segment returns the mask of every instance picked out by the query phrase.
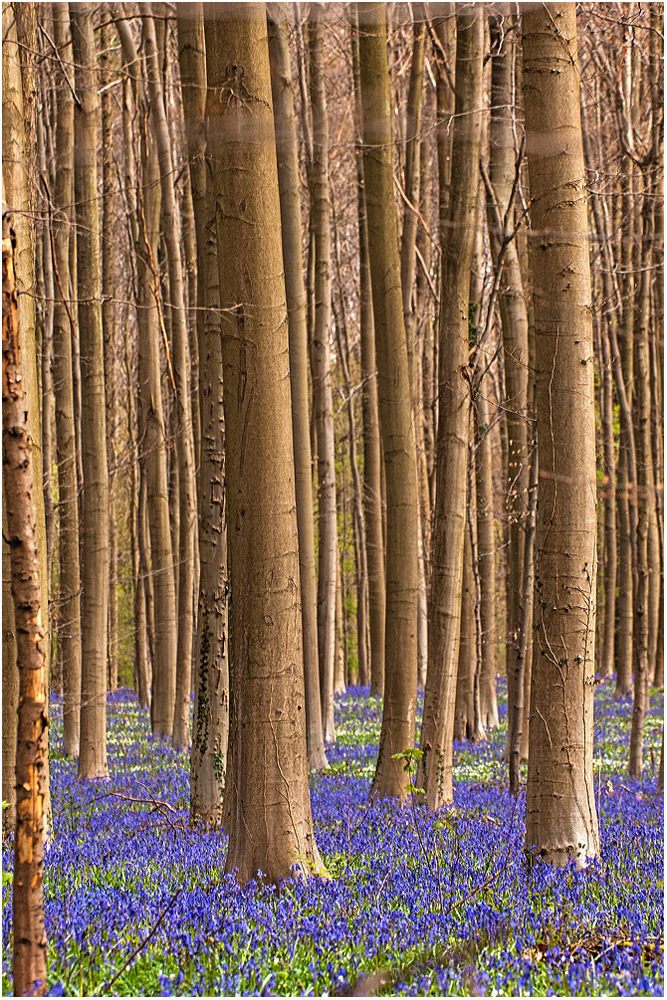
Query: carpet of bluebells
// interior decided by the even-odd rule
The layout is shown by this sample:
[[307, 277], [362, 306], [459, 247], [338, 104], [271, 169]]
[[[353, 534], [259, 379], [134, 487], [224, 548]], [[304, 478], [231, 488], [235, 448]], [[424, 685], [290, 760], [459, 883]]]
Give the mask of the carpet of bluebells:
[[[435, 817], [389, 801], [368, 803], [379, 732], [381, 702], [355, 687], [337, 700], [337, 744], [329, 749], [330, 770], [311, 775], [312, 801], [318, 843], [331, 879], [291, 880], [279, 888], [253, 883], [241, 889], [224, 872], [226, 836], [188, 826], [188, 758], [150, 735], [148, 717], [128, 690], [114, 693], [108, 703], [110, 783], [77, 782], [76, 765], [61, 754], [61, 704], [52, 705], [51, 774], [55, 835], [44, 865], [51, 996], [390, 995], [574, 995], [663, 996], [663, 800], [655, 791], [662, 716], [662, 692], [653, 692], [645, 732], [645, 776], [640, 782], [626, 778], [631, 701], [614, 699], [610, 683], [597, 687], [595, 762], [602, 848], [601, 858], [583, 872], [526, 866], [523, 853], [524, 799], [509, 796], [503, 753], [506, 723], [480, 745], [455, 744], [455, 808]], [[11, 879], [3, 887], [3, 994], [11, 993]], [[11, 871], [11, 843], [4, 844], [4, 872]], [[501, 686], [501, 722], [507, 719]]]

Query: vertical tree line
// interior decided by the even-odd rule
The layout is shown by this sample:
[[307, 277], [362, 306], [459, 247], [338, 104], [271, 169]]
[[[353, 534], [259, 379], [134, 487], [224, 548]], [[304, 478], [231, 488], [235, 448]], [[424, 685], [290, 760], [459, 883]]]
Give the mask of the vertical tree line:
[[[85, 779], [106, 779], [106, 697], [117, 687], [134, 687], [155, 735], [190, 756], [190, 818], [229, 832], [228, 868], [244, 883], [261, 870], [268, 879], [321, 869], [310, 807], [307, 770], [327, 768], [337, 694], [359, 683], [383, 699], [381, 739], [370, 795], [403, 799], [411, 792], [431, 811], [454, 802], [454, 740], [480, 741], [500, 722], [499, 697], [506, 677], [508, 785], [527, 794], [526, 847], [555, 864], [584, 863], [599, 851], [592, 759], [594, 685], [607, 682], [632, 703], [631, 776], [641, 774], [644, 718], [652, 687], [663, 684], [663, 5], [363, 4], [158, 3], [3, 4], [3, 776], [3, 826], [23, 837], [27, 796], [41, 800], [29, 836], [40, 843], [48, 820], [47, 691], [63, 697], [63, 749]], [[40, 947], [25, 963], [24, 983], [38, 979], [43, 929], [36, 924], [25, 934]], [[415, 786], [401, 755], [419, 745]], [[21, 735], [33, 712], [40, 732], [30, 749]]]

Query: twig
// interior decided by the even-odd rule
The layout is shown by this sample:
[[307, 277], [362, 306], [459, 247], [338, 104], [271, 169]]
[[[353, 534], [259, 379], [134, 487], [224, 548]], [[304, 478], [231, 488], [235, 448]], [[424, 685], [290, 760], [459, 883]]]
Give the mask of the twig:
[[113, 977], [108, 983], [104, 984], [100, 993], [110, 989], [117, 980], [125, 971], [136, 956], [147, 943], [154, 934], [162, 921], [182, 891], [180, 887], [171, 898], [167, 905], [160, 914], [157, 920], [152, 928], [131, 954], [123, 966]]

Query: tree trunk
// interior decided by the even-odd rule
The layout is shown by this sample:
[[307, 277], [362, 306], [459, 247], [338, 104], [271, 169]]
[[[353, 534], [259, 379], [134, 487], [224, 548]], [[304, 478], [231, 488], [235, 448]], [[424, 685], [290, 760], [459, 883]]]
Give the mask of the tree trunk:
[[[364, 171], [361, 150], [357, 145], [357, 191], [360, 287], [360, 338], [362, 393], [363, 445], [363, 491], [368, 573], [370, 657], [371, 694], [382, 694], [384, 690], [385, 658], [385, 618], [386, 600], [382, 500], [382, 449], [380, 435], [375, 337], [364, 185]], [[361, 118], [358, 32], [353, 28], [351, 33], [357, 126], [361, 129]]]
[[344, 693], [345, 685], [346, 671], [349, 659], [348, 648], [347, 623], [345, 614], [347, 589], [345, 585], [345, 579], [342, 565], [344, 560], [343, 553], [341, 553], [340, 566], [337, 574], [335, 611], [336, 643], [334, 667], [334, 694]]
[[[55, 142], [56, 164], [54, 199], [56, 209], [53, 224], [53, 250], [57, 292], [54, 313], [53, 375], [56, 409], [56, 451], [59, 492], [58, 514], [59, 528], [59, 594], [57, 632], [64, 695], [63, 718], [63, 749], [67, 756], [78, 757], [81, 703], [81, 635], [79, 537], [79, 513], [72, 359], [75, 316], [68, 302], [71, 281], [70, 262], [71, 207], [74, 203], [73, 176], [74, 128], [74, 105], [68, 88], [63, 82], [56, 90], [56, 131]], [[68, 4], [52, 4], [55, 42], [64, 68], [72, 62]]]
[[224, 486], [224, 420], [222, 390], [222, 363], [214, 200], [209, 190], [206, 151], [205, 99], [207, 84], [203, 7], [201, 3], [182, 4], [177, 8], [179, 57], [197, 249], [197, 310], [199, 394], [201, 417], [201, 453], [199, 471], [199, 600], [195, 646], [195, 705], [190, 767], [190, 816], [192, 821], [200, 819], [217, 829], [221, 826], [229, 721], [229, 686], [227, 608], [227, 543]]
[[373, 797], [405, 796], [409, 776], [393, 756], [413, 746], [417, 689], [418, 546], [418, 501], [414, 435], [407, 349], [401, 297], [399, 249], [393, 187], [392, 113], [387, 60], [385, 4], [358, 4], [360, 83], [364, 147], [364, 182], [379, 385], [380, 420], [384, 453], [387, 511], [386, 554], [385, 692], [378, 760], [371, 792]]
[[189, 335], [183, 281], [178, 210], [175, 193], [172, 146], [166, 115], [166, 108], [153, 18], [145, 17], [143, 21], [143, 43], [146, 57], [150, 110], [158, 157], [162, 195], [162, 215], [168, 267], [172, 337], [172, 358], [178, 431], [176, 445], [179, 489], [178, 600], [178, 627], [175, 701], [173, 722], [172, 743], [175, 748], [188, 748], [190, 741], [190, 702], [193, 643], [193, 626], [195, 619], [195, 537], [197, 518], [197, 507], [190, 381]]
[[[301, 610], [290, 395], [287, 319], [281, 237], [280, 206], [264, 4], [208, 6], [205, 19], [209, 104], [209, 138], [217, 215], [220, 304], [222, 311], [228, 538], [232, 591], [230, 615], [230, 663], [231, 685], [230, 743], [223, 815], [230, 839], [226, 867], [243, 885], [260, 871], [272, 883], [291, 874], [295, 864], [304, 875], [321, 866], [313, 832], [308, 785]], [[232, 96], [240, 91], [246, 96], [241, 103]]]
[[[528, 316], [517, 241], [509, 237], [513, 228], [514, 213], [510, 204], [517, 168], [514, 129], [513, 108], [515, 104], [513, 31], [506, 29], [515, 22], [509, 15], [509, 5], [503, 5], [498, 14], [491, 17], [491, 34], [495, 52], [492, 62], [489, 173], [491, 188], [487, 192], [487, 213], [491, 251], [495, 267], [502, 270], [498, 287], [503, 340], [503, 357], [506, 386], [507, 459], [506, 463], [507, 513], [509, 522], [506, 627], [506, 657], [508, 684], [508, 748], [514, 743], [513, 720], [518, 717], [513, 709], [515, 700], [523, 701], [523, 693], [514, 689], [514, 677], [523, 674], [525, 667], [517, 668], [525, 605], [532, 602], [532, 595], [523, 591], [524, 569], [524, 551], [528, 502], [529, 461], [528, 457], [529, 371]], [[526, 662], [530, 671], [530, 639]]]
[[195, 708], [190, 770], [190, 815], [192, 820], [199, 818], [218, 829], [221, 825], [229, 726], [227, 520], [225, 506], [225, 443], [223, 401], [221, 324], [218, 311], [219, 293], [215, 231], [215, 202], [210, 196], [208, 220], [204, 237], [207, 243], [204, 268], [199, 271], [198, 280], [204, 283], [205, 323], [199, 351], [199, 396], [202, 414], [202, 449], [199, 476], [200, 503], [199, 524], [200, 575], [199, 586], [199, 608], [195, 653]]
[[146, 581], [149, 576], [142, 565], [141, 548], [142, 529], [141, 520], [141, 500], [139, 478], [140, 467], [137, 452], [135, 406], [134, 399], [135, 387], [132, 383], [131, 373], [129, 336], [126, 329], [125, 346], [125, 368], [128, 385], [127, 429], [130, 458], [129, 528], [133, 581], [134, 642], [134, 664], [135, 688], [142, 708], [148, 708], [150, 704], [150, 663], [148, 641]]
[[429, 612], [429, 656], [420, 747], [424, 753], [416, 782], [425, 789], [425, 801], [432, 810], [452, 801], [452, 735], [459, 642], [467, 486], [470, 393], [468, 381], [469, 313], [470, 276], [474, 249], [474, 228], [468, 221], [477, 215], [482, 116], [470, 112], [483, 106], [483, 12], [467, 12], [460, 8], [457, 12], [456, 100], [453, 133], [451, 186], [447, 226], [448, 236], [442, 252], [442, 288], [448, 291], [441, 299], [439, 341], [439, 416], [437, 442], [435, 503], [432, 542], [432, 573]]
[[557, 4], [523, 10], [523, 56], [526, 126], [534, 240], [530, 249], [535, 308], [538, 441], [540, 479], [538, 552], [536, 570], [535, 640], [532, 675], [525, 844], [528, 851], [559, 867], [573, 860], [580, 867], [599, 852], [599, 837], [593, 786], [593, 715], [596, 563], [595, 422], [591, 301], [584, 166], [581, 133], [575, 8], [571, 4]]
[[312, 230], [314, 238], [315, 268], [315, 313], [311, 352], [311, 367], [313, 387], [313, 411], [317, 440], [318, 496], [318, 640], [320, 683], [324, 739], [327, 744], [335, 741], [333, 702], [336, 646], [335, 617], [338, 552], [334, 436], [330, 346], [331, 309], [331, 210], [329, 188], [328, 148], [329, 138], [322, 57], [324, 10], [319, 4], [311, 7], [308, 28], [309, 77], [313, 127], [313, 157], [309, 180]]
[[[46, 568], [48, 592], [44, 594], [44, 604], [48, 608], [47, 631], [50, 648], [52, 631], [54, 538], [55, 534], [55, 512], [53, 486], [54, 445], [53, 434], [53, 406], [54, 398], [52, 365], [53, 357], [53, 334], [55, 298], [53, 264], [50, 240], [52, 229], [52, 204], [50, 200], [43, 210], [46, 216], [44, 225], [38, 228], [35, 251], [37, 271], [36, 285], [38, 297], [43, 296], [42, 306], [37, 311], [37, 338], [40, 357], [41, 393], [42, 466], [41, 475], [45, 516]], [[36, 122], [40, 180], [48, 192], [51, 188], [50, 173], [47, 164], [47, 140], [45, 133], [49, 123], [45, 118], [44, 110], [40, 109]], [[45, 86], [42, 73], [40, 73], [40, 101], [45, 102]]]
[[110, 25], [106, 23], [102, 26], [101, 81], [103, 86], [101, 98], [102, 182], [102, 308], [106, 409], [106, 431], [108, 474], [109, 575], [108, 642], [108, 688], [113, 691], [118, 685], [118, 565], [115, 494], [117, 429], [115, 425], [117, 409], [115, 364], [117, 351], [114, 342], [116, 322], [115, 261], [117, 246], [114, 238], [113, 221], [114, 166], [113, 162], [111, 84], [108, 67], [112, 33]]
[[531, 675], [533, 648], [531, 636], [533, 626], [535, 583], [535, 544], [538, 489], [538, 465], [537, 446], [534, 442], [530, 459], [530, 483], [525, 538], [522, 592], [525, 597], [522, 603], [522, 616], [519, 626], [516, 655], [512, 662], [514, 673], [514, 690], [517, 694], [508, 710], [514, 714], [509, 729], [512, 737], [508, 741], [509, 786], [511, 794], [518, 794], [520, 785], [520, 764], [522, 759], [528, 759], [525, 751], [526, 735], [525, 729], [526, 701], [530, 703]]
[[[34, 217], [31, 189], [25, 165], [34, 154], [34, 136], [28, 128], [32, 110], [23, 103], [26, 87], [24, 59], [29, 60], [36, 47], [33, 36], [27, 38], [27, 28], [35, 19], [36, 7], [32, 4], [8, 4], [3, 7], [2, 109], [3, 159], [2, 170], [5, 201], [13, 214], [12, 223], [16, 236], [15, 276], [17, 291], [18, 324], [22, 361], [23, 390], [28, 409], [27, 418], [35, 469], [43, 469], [41, 445], [41, 406], [36, 360], [33, 226], [30, 220]], [[48, 573], [44, 498], [42, 489], [35, 489], [34, 497], [41, 594], [48, 594]], [[48, 833], [50, 822], [50, 801], [47, 759], [45, 783], [45, 827]], [[7, 674], [12, 688], [18, 685], [17, 660], [9, 660]], [[3, 653], [11, 657], [17, 649], [11, 636], [3, 647]], [[48, 645], [46, 673], [48, 688], [49, 652]]]
[[[621, 277], [620, 281], [621, 311], [618, 337], [612, 343], [612, 366], [618, 390], [619, 380], [623, 382], [628, 407], [632, 406], [635, 278], [633, 264], [634, 226], [634, 198], [631, 177], [629, 177], [629, 190], [622, 198], [622, 213], [620, 255]], [[633, 581], [635, 573], [634, 561], [636, 509], [634, 494], [630, 497], [630, 471], [631, 455], [634, 451], [634, 433], [631, 420], [620, 420], [617, 501], [618, 580]], [[633, 610], [633, 585], [619, 586], [617, 605], [617, 623], [615, 641], [616, 695], [624, 696], [630, 693], [632, 684]]]
[[[136, 256], [138, 288], [138, 366], [140, 407], [139, 438], [142, 443], [142, 478], [145, 485], [145, 503], [148, 524], [140, 517], [140, 552], [142, 534], [148, 531], [150, 535], [151, 578], [147, 566], [143, 569], [147, 601], [147, 615], [149, 643], [154, 620], [154, 637], [151, 649], [152, 670], [151, 726], [155, 735], [171, 736], [174, 716], [177, 645], [177, 623], [173, 557], [170, 529], [167, 474], [167, 452], [160, 369], [160, 339], [168, 345], [160, 301], [157, 271], [157, 249], [160, 208], [160, 189], [156, 151], [147, 132], [144, 88], [139, 73], [139, 63], [128, 21], [120, 19], [117, 24], [127, 71], [133, 80], [137, 110], [140, 123], [141, 159], [135, 180], [137, 196]], [[168, 370], [171, 377], [171, 364], [169, 358]]]
[[453, 736], [454, 741], [463, 741], [471, 737], [474, 711], [473, 700], [473, 693], [475, 666], [475, 589], [470, 538], [470, 532], [466, 526], [464, 537], [464, 552], [462, 578], [461, 613], [459, 648], [454, 715]]
[[604, 614], [602, 633], [602, 646], [599, 657], [599, 671], [602, 676], [609, 677], [613, 676], [614, 660], [614, 635], [616, 620], [617, 550], [616, 527], [616, 463], [614, 437], [613, 391], [610, 353], [607, 332], [601, 328], [600, 332], [601, 348], [601, 418], [603, 438], [604, 486], [603, 500], [604, 506], [604, 543], [603, 558]]
[[632, 720], [630, 740], [629, 772], [632, 777], [640, 777], [642, 770], [644, 720], [648, 704], [648, 686], [651, 675], [650, 652], [650, 598], [649, 555], [651, 526], [655, 519], [655, 487], [652, 454], [651, 399], [649, 345], [651, 263], [654, 228], [653, 190], [649, 180], [645, 178], [644, 202], [642, 213], [642, 236], [641, 269], [635, 326], [634, 387], [635, 435], [637, 478], [637, 494], [636, 563], [637, 585], [634, 596], [633, 649], [633, 665], [634, 683]]
[[2, 658], [2, 801], [7, 804], [2, 808], [2, 825], [3, 837], [16, 829], [16, 774], [17, 718], [19, 691], [16, 632], [11, 583], [10, 550], [7, 542], [8, 534], [6, 515], [5, 494], [3, 486], [2, 501], [2, 518], [3, 532], [2, 555], [2, 627], [3, 631]]
[[109, 541], [108, 476], [106, 444], [104, 364], [101, 302], [102, 280], [99, 239], [100, 225], [97, 167], [99, 104], [94, 33], [94, 4], [70, 4], [73, 58], [75, 65], [75, 83], [79, 104], [75, 106], [74, 129], [76, 154], [74, 160], [74, 191], [77, 208], [78, 314], [80, 342], [82, 407], [81, 425], [84, 489], [81, 526], [83, 537], [82, 584], [82, 674], [79, 773], [80, 778], [104, 778], [108, 777], [106, 751], [107, 636], [109, 591]]
[[[21, 340], [31, 338], [34, 352], [35, 327], [24, 331], [20, 337], [15, 260], [18, 233], [10, 226], [14, 219], [3, 209], [2, 254], [3, 318], [3, 406], [3, 481], [15, 627], [18, 674], [18, 723], [16, 735], [16, 816], [13, 881], [13, 991], [15, 996], [45, 995], [47, 991], [47, 951], [43, 897], [43, 860], [44, 818], [48, 803], [47, 729], [48, 725], [47, 668], [48, 637], [40, 581], [39, 539], [35, 506], [41, 467], [35, 460], [28, 421], [29, 402], [24, 393]], [[19, 56], [7, 46], [3, 54], [3, 63]], [[3, 23], [3, 40], [8, 39]]]
[[480, 685], [481, 721], [484, 728], [496, 728], [499, 724], [496, 691], [496, 680], [497, 664], [496, 649], [495, 552], [496, 548], [494, 522], [493, 460], [488, 397], [486, 388], [479, 395], [476, 401], [477, 433], [476, 462], [477, 488], [477, 506], [478, 566], [481, 594], [480, 606], [482, 655]]
[[368, 632], [367, 547], [363, 508], [363, 488], [358, 467], [356, 422], [349, 366], [350, 350], [345, 308], [338, 241], [338, 232], [336, 227], [336, 272], [339, 306], [336, 318], [336, 335], [339, 361], [341, 366], [349, 429], [349, 459], [352, 477], [353, 493], [353, 510], [357, 604], [357, 643], [359, 684], [367, 685], [370, 679], [368, 668]]
[[272, 3], [269, 7], [269, 40], [271, 59], [273, 104], [276, 123], [276, 139], [286, 288], [289, 322], [290, 375], [292, 397], [292, 426], [294, 446], [301, 587], [308, 760], [309, 767], [318, 769], [327, 767], [322, 728], [317, 625], [317, 599], [309, 412], [307, 303], [304, 283], [301, 241], [301, 213], [297, 126], [293, 94], [286, 19], [282, 5]]

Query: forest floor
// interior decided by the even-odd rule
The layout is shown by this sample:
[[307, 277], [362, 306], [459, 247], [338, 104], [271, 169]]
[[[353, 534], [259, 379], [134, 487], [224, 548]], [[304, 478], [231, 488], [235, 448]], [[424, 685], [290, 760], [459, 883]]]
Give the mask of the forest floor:
[[[108, 697], [109, 784], [76, 781], [76, 764], [61, 755], [62, 705], [52, 705], [51, 774], [55, 836], [44, 867], [51, 996], [396, 995], [576, 995], [663, 996], [663, 799], [655, 793], [664, 695], [654, 690], [645, 729], [645, 778], [638, 782], [627, 779], [631, 700], [614, 700], [612, 683], [596, 688], [595, 790], [601, 825], [602, 857], [583, 872], [525, 866], [523, 851], [525, 795], [515, 801], [508, 793], [503, 751], [506, 732], [505, 688], [500, 684], [501, 727], [482, 745], [455, 743], [455, 808], [434, 818], [388, 801], [368, 803], [379, 733], [381, 702], [359, 687], [336, 699], [337, 744], [329, 749], [330, 770], [312, 775], [312, 801], [318, 844], [331, 878], [288, 882], [279, 889], [253, 882], [241, 890], [224, 871], [226, 836], [188, 827], [188, 757], [150, 736], [148, 715], [128, 690]], [[11, 992], [11, 875], [3, 879], [3, 995]], [[11, 843], [6, 843], [3, 860], [5, 873], [11, 872]]]

